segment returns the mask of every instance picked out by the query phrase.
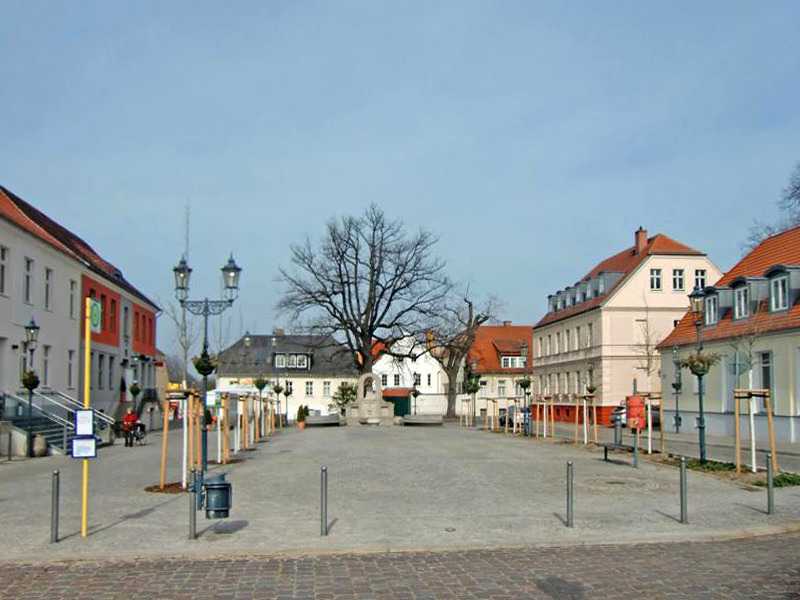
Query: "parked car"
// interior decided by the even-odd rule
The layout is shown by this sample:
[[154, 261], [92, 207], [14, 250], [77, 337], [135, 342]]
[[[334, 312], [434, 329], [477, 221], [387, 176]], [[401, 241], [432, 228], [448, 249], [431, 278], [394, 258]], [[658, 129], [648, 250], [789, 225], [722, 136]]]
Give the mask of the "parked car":
[[[613, 409], [610, 418], [613, 425], [618, 419], [623, 427], [627, 426], [627, 411], [626, 406], [623, 404]], [[652, 409], [652, 423], [653, 427], [658, 427], [660, 424], [660, 417], [657, 405], [654, 405]]]

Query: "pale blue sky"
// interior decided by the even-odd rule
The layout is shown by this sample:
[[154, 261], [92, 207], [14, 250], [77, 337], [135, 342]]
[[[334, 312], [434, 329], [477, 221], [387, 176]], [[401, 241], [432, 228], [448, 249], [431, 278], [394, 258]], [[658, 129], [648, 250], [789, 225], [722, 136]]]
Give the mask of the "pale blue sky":
[[[183, 205], [192, 203], [193, 297], [217, 293], [218, 270], [231, 250], [244, 270], [233, 325], [262, 331], [284, 324], [274, 315], [277, 267], [288, 263], [288, 244], [319, 235], [331, 215], [357, 213], [373, 200], [413, 229], [424, 226], [442, 235], [439, 249], [455, 279], [470, 281], [476, 294], [493, 293], [506, 303], [505, 317], [532, 325], [545, 310], [546, 295], [574, 282], [599, 260], [631, 244], [638, 225], [703, 250], [725, 271], [735, 262], [752, 219], [774, 220], [774, 203], [800, 156], [800, 2], [569, 2], [287, 2], [103, 2], [4, 1], [0, 6], [0, 182], [87, 240], [149, 296], [172, 299], [171, 269], [180, 256]], [[158, 345], [172, 352], [171, 331], [163, 319]]]

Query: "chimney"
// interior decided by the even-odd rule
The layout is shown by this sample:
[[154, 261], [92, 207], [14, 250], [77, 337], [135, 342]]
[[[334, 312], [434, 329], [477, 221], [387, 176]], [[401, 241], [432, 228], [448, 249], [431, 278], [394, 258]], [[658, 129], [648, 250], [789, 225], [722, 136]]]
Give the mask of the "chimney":
[[645, 249], [647, 242], [647, 231], [640, 226], [635, 233], [635, 239], [634, 254], [639, 254]]
[[510, 327], [511, 325], [511, 321], [509, 320], [505, 321], [503, 321], [503, 326], [506, 327]]

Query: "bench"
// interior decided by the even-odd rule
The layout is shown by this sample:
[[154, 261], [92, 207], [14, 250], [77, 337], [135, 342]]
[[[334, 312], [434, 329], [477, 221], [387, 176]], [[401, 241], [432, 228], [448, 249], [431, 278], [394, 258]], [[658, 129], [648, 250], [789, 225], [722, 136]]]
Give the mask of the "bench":
[[604, 461], [608, 462], [608, 454], [609, 450], [620, 451], [624, 450], [625, 451], [632, 451], [633, 449], [632, 447], [610, 443], [602, 444], [604, 451]]
[[443, 426], [443, 417], [440, 415], [407, 415], [403, 417], [403, 426]]
[[343, 419], [341, 419], [339, 414], [336, 413], [328, 415], [308, 415], [306, 418], [306, 427], [325, 426], [338, 426], [342, 424]]

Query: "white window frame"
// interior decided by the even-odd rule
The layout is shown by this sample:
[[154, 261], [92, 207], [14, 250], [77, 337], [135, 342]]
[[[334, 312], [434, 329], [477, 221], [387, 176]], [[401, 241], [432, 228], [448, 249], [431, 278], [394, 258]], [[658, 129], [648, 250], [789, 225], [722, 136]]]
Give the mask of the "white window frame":
[[591, 348], [592, 347], [594, 342], [593, 335], [593, 325], [594, 324], [591, 323], [587, 324], [587, 347]]
[[49, 362], [51, 346], [47, 345], [43, 345], [43, 360], [42, 371], [43, 373], [42, 382], [44, 386], [49, 386]]
[[276, 354], [275, 357], [275, 364], [276, 368], [286, 368], [286, 356], [283, 354]]
[[23, 303], [32, 304], [33, 288], [33, 280], [34, 260], [24, 256], [23, 266], [24, 264], [23, 279]]
[[70, 287], [69, 292], [70, 296], [69, 303], [69, 314], [70, 318], [75, 319], [76, 315], [75, 307], [76, 309], [77, 289], [77, 282], [74, 280], [70, 280], [69, 285]]
[[498, 380], [497, 384], [498, 388], [498, 397], [505, 397], [506, 395], [506, 380]]
[[401, 374], [397, 373], [395, 373], [393, 377], [394, 387], [400, 387], [402, 384], [402, 379]]
[[330, 397], [331, 395], [331, 382], [329, 381], [323, 381], [323, 396], [326, 397]]
[[429, 373], [427, 375], [427, 385], [429, 388], [432, 384], [432, 375], [433, 374]]
[[314, 382], [312, 381], [306, 381], [305, 384], [305, 396], [307, 397], [311, 397], [313, 396], [313, 392]]
[[301, 355], [297, 355], [297, 368], [300, 369], [308, 369], [308, 356], [303, 354], [299, 354]]
[[68, 350], [67, 371], [67, 388], [70, 389], [74, 388], [74, 362], [75, 350]]
[[288, 359], [287, 364], [288, 368], [297, 368], [297, 355], [295, 354], [290, 354], [289, 356], [288, 354]]
[[734, 291], [734, 318], [739, 319], [745, 318], [749, 316], [749, 290], [747, 286], [738, 287]]
[[112, 391], [115, 387], [114, 383], [115, 383], [114, 371], [115, 361], [113, 355], [109, 355], [108, 368], [108, 389]]
[[49, 268], [45, 268], [44, 287], [44, 306], [45, 310], [51, 310], [51, 294], [53, 278], [53, 270]]
[[388, 375], [386, 374], [381, 374], [381, 386], [384, 388], [388, 386]]
[[672, 270], [672, 277], [673, 291], [685, 291], [685, 285], [684, 268], [676, 268]]
[[6, 284], [7, 279], [8, 261], [8, 255], [9, 251], [7, 247], [0, 245], [0, 295], [7, 295]]
[[718, 323], [719, 318], [718, 305], [718, 296], [708, 296], [705, 301], [705, 325], [712, 325]]
[[501, 359], [501, 368], [506, 369], [510, 368], [510, 357], [506, 356], [502, 356]]
[[706, 279], [707, 273], [706, 269], [695, 269], [695, 287], [699, 287], [702, 291], [706, 286]]
[[661, 268], [651, 268], [649, 281], [650, 285], [650, 291], [662, 291], [662, 285]]
[[421, 374], [419, 373], [415, 373], [414, 376], [414, 386], [421, 386]]
[[770, 285], [771, 307], [771, 311], [778, 311], [788, 309], [788, 275], [782, 275], [771, 280]]

